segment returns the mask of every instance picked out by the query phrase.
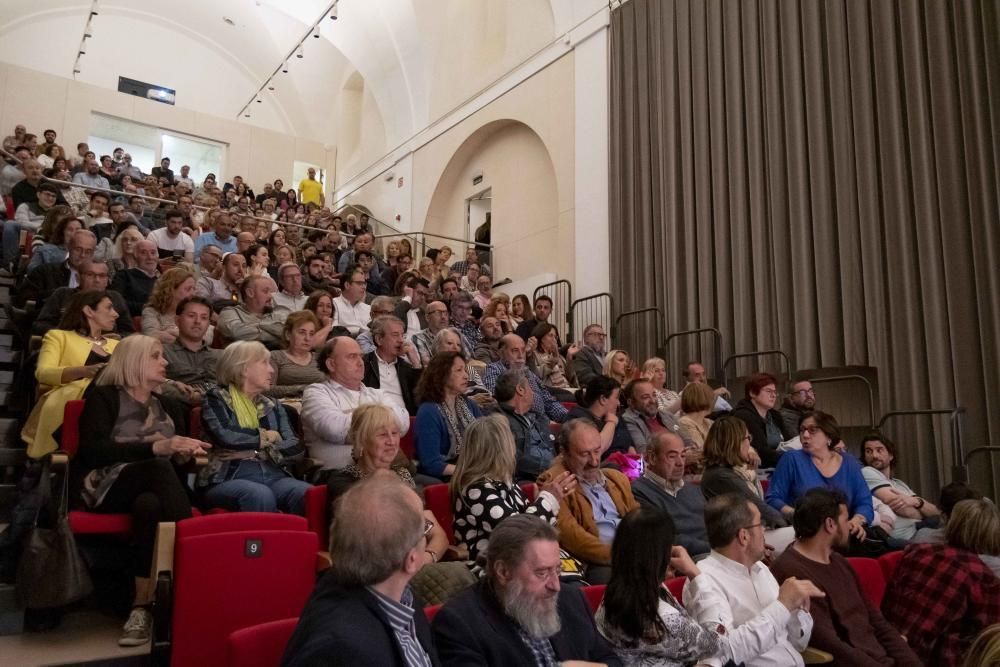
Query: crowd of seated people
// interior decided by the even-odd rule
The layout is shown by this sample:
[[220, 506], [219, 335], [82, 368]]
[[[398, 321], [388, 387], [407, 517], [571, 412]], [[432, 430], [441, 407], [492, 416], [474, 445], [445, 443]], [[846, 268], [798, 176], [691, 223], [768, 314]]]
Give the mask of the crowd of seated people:
[[[325, 484], [331, 501], [333, 569], [320, 585], [288, 650], [286, 664], [308, 664], [310, 651], [348, 644], [343, 655], [381, 656], [395, 641], [415, 663], [544, 664], [573, 659], [670, 664], [801, 664], [799, 653], [811, 640], [851, 664], [911, 664], [909, 644], [949, 665], [989, 621], [983, 596], [996, 590], [1000, 550], [993, 516], [972, 491], [944, 490], [941, 502], [925, 500], [897, 476], [899, 448], [881, 432], [864, 438], [862, 462], [846, 451], [835, 417], [816, 409], [816, 392], [806, 379], [787, 386], [765, 372], [750, 376], [742, 399], [708, 383], [706, 368], [696, 360], [672, 372], [663, 358], [640, 359], [611, 346], [603, 325], [591, 322], [573, 342], [554, 324], [552, 298], [505, 294], [493, 288], [490, 260], [473, 245], [457, 263], [446, 245], [418, 259], [408, 238], [380, 243], [367, 216], [339, 216], [325, 206], [313, 174], [292, 190], [276, 179], [255, 193], [240, 177], [192, 179], [185, 165], [175, 175], [167, 159], [145, 175], [123, 151], [98, 159], [83, 144], [69, 161], [49, 144], [24, 144], [25, 133], [4, 145], [12, 158], [0, 174], [0, 187], [12, 205], [5, 211], [2, 264], [17, 281], [11, 295], [37, 340], [37, 398], [21, 433], [31, 458], [41, 459], [58, 448], [66, 402], [84, 399], [83, 427], [95, 429], [74, 460], [74, 504], [96, 511], [132, 514], [135, 604], [121, 641], [138, 645], [149, 637], [149, 569], [156, 523], [190, 517], [193, 509], [303, 513], [309, 487]], [[848, 566], [830, 554], [872, 555], [905, 547], [904, 565], [884, 618], [851, 588], [830, 590]], [[444, 607], [432, 631], [420, 620], [404, 629], [383, 620], [414, 616], [421, 567], [442, 567], [448, 550], [474, 584]], [[920, 566], [948, 571], [947, 559], [960, 560], [967, 574], [946, 593], [969, 604], [925, 611], [935, 600], [907, 592], [922, 584]], [[422, 488], [448, 482], [455, 544], [420, 499]], [[572, 588], [584, 583], [610, 586], [595, 627]], [[355, 647], [350, 623], [378, 623], [386, 645]], [[174, 469], [195, 454], [207, 458], [189, 489]], [[661, 585], [667, 571], [689, 579], [680, 601]], [[914, 638], [920, 620], [930, 615], [952, 630]], [[200, 439], [188, 439], [193, 406], [200, 406]], [[362, 567], [376, 546], [386, 551], [376, 568]], [[64, 172], [77, 186], [66, 187], [43, 180]], [[322, 638], [333, 618], [349, 619], [343, 629]], [[399, 445], [409, 435], [414, 447], [412, 461]], [[865, 616], [845, 631], [841, 617]]]

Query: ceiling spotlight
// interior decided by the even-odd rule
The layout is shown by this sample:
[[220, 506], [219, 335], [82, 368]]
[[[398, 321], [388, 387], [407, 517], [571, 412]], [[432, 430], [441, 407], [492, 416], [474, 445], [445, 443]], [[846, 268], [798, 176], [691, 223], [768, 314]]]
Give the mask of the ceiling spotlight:
[[296, 57], [300, 59], [304, 58], [304, 51], [302, 45], [299, 45], [296, 51]]
[[331, 12], [330, 11], [329, 18], [332, 20], [337, 20], [338, 18], [338, 8], [337, 4], [334, 4], [334, 5]]

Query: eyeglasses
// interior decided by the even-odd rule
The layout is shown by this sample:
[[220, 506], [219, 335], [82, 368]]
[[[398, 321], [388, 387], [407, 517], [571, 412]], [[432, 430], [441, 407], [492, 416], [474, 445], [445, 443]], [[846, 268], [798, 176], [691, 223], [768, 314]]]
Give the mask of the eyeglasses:
[[108, 279], [110, 274], [106, 273], [83, 272], [82, 275], [86, 277], [104, 279]]
[[532, 574], [541, 581], [546, 581], [554, 577], [559, 577], [561, 573], [561, 567], [557, 567], [550, 568], [544, 568], [536, 570]]
[[762, 527], [763, 523], [759, 522], [758, 523], [747, 526], [743, 526], [742, 528], [747, 530], [751, 530], [758, 527]]
[[799, 433], [802, 434], [807, 432], [811, 435], [814, 435], [822, 429], [816, 426], [804, 426], [799, 428]]
[[811, 389], [801, 389], [794, 392], [792, 393], [803, 395], [815, 395], [815, 393], [814, 389], [810, 388]]

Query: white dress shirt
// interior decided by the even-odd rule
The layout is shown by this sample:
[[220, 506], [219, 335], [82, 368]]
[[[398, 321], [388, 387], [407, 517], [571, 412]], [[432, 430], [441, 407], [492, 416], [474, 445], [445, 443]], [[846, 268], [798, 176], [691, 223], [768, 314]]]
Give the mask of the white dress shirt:
[[335, 308], [334, 320], [334, 324], [346, 327], [354, 337], [364, 331], [368, 331], [368, 325], [371, 319], [371, 307], [363, 301], [359, 301], [352, 306], [342, 295], [333, 299], [333, 303]]
[[397, 372], [397, 359], [392, 362], [385, 362], [376, 352], [376, 357], [378, 364], [380, 389], [388, 400], [405, 411], [406, 409]]
[[288, 314], [299, 311], [304, 310], [308, 296], [303, 293], [298, 296], [293, 296], [283, 291], [277, 291], [272, 296], [272, 302], [275, 310], [283, 310]]
[[381, 404], [391, 409], [396, 418], [402, 435], [407, 432], [410, 422], [406, 409], [388, 398], [382, 390], [362, 386], [357, 392], [331, 379], [325, 382], [310, 385], [304, 390], [301, 417], [308, 456], [319, 461], [324, 469], [342, 469], [352, 462], [352, 447], [347, 437], [354, 409], [364, 404]]
[[701, 574], [685, 583], [683, 594], [683, 602], [688, 612], [702, 625], [715, 625], [723, 627], [721, 648], [724, 658], [751, 667], [781, 667], [800, 666], [805, 663], [799, 653], [808, 645], [813, 623], [811, 615], [801, 609], [792, 614], [778, 599], [779, 585], [767, 567], [758, 561], [750, 569], [712, 550], [709, 556], [698, 563]]

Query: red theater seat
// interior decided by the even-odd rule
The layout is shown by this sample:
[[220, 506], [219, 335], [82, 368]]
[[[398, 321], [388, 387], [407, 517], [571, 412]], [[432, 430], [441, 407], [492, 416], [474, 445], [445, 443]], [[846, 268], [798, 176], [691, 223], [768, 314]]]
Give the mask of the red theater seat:
[[449, 540], [449, 543], [454, 544], [453, 524], [454, 520], [449, 488], [447, 484], [434, 484], [424, 488], [424, 494], [426, 507], [431, 510], [438, 522], [444, 530]]
[[429, 623], [433, 622], [434, 618], [443, 605], [436, 605], [432, 606], [426, 607], [423, 609]]
[[883, 555], [878, 560], [887, 586], [889, 582], [890, 582], [897, 567], [903, 556], [904, 551], [895, 551]]
[[853, 557], [847, 559], [857, 575], [863, 591], [877, 609], [880, 606], [886, 590], [886, 580], [878, 560], [871, 558]]
[[230, 634], [228, 640], [228, 664], [232, 667], [279, 667], [286, 646], [298, 622], [298, 618], [294, 617], [260, 624], [238, 630]]
[[605, 585], [590, 585], [592, 586], [587, 586], [582, 589], [592, 613], [595, 613], [603, 600], [606, 587]]
[[305, 516], [309, 530], [317, 534], [320, 550], [325, 551], [329, 549], [329, 528], [331, 517], [329, 512], [328, 489], [327, 485], [316, 485], [307, 490], [305, 497]]
[[668, 589], [679, 602], [683, 605], [683, 600], [682, 595], [684, 586], [687, 580], [685, 577], [674, 577], [667, 580], [666, 583]]
[[414, 427], [415, 423], [415, 417], [411, 416], [410, 419], [410, 424], [406, 434], [401, 437], [400, 442], [400, 449], [406, 456], [409, 460], [414, 460], [416, 455], [415, 448], [415, 431]]

